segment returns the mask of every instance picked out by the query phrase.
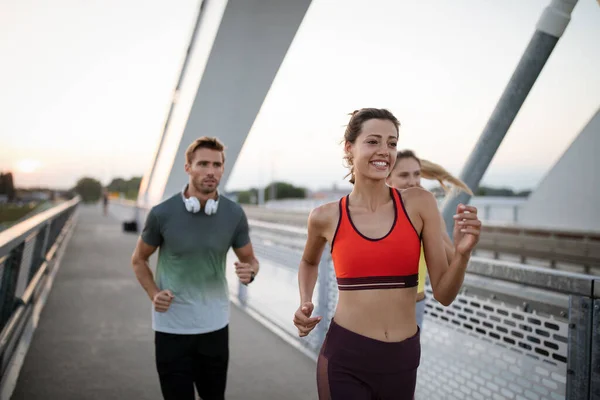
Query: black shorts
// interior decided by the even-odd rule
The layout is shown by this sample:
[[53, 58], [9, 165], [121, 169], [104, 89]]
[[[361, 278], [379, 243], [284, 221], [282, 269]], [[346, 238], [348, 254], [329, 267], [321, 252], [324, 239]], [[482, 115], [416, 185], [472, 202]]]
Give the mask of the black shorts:
[[415, 335], [400, 342], [385, 342], [363, 336], [338, 325], [332, 320], [318, 360], [317, 369], [317, 383], [320, 400], [413, 400], [416, 385], [417, 371], [420, 361], [420, 331], [418, 327]]
[[224, 400], [229, 357], [228, 334], [228, 326], [217, 331], [202, 334], [186, 335], [155, 332], [155, 346], [156, 364], [163, 396], [165, 400], [195, 400], [194, 385], [199, 395], [203, 400]]

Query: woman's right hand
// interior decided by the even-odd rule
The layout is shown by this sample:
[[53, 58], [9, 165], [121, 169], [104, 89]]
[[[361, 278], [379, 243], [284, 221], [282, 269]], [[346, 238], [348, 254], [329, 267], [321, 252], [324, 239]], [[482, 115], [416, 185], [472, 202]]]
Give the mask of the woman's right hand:
[[322, 317], [310, 317], [314, 309], [314, 306], [312, 302], [304, 302], [298, 309], [295, 313], [293, 321], [299, 332], [299, 337], [304, 337], [308, 335], [320, 321], [321, 321]]
[[477, 207], [460, 204], [457, 207], [457, 212], [453, 217], [455, 224], [453, 231], [454, 244], [457, 252], [468, 257], [479, 241], [480, 234], [482, 223], [478, 218]]

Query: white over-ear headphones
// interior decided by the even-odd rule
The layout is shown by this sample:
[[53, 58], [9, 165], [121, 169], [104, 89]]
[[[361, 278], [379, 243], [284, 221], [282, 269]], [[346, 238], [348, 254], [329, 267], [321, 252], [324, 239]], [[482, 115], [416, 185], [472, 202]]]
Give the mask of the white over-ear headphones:
[[[185, 197], [185, 191], [187, 187], [187, 183], [182, 190], [181, 195], [185, 205], [187, 211], [192, 213], [196, 213], [200, 211], [201, 207], [200, 202], [197, 197], [191, 196], [188, 198]], [[204, 208], [205, 215], [211, 215], [216, 213], [218, 208], [218, 200], [208, 199]]]

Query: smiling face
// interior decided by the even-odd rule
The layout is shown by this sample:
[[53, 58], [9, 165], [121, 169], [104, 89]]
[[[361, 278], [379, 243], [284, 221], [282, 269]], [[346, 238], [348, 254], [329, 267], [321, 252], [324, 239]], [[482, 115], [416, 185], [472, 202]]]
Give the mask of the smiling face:
[[359, 134], [354, 142], [346, 141], [345, 148], [346, 152], [351, 160], [354, 167], [354, 173], [357, 179], [380, 180], [385, 180], [388, 176], [393, 168], [396, 160], [396, 151], [398, 139], [398, 133], [395, 123], [387, 119], [369, 119], [363, 123]]

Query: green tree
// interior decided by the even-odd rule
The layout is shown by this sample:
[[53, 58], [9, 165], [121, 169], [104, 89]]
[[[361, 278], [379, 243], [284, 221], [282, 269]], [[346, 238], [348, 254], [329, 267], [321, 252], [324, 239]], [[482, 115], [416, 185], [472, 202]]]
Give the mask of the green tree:
[[282, 182], [274, 182], [265, 187], [265, 199], [269, 200], [273, 198], [277, 199], [296, 198], [306, 198], [306, 188], [296, 187], [290, 183]]
[[486, 196], [488, 191], [487, 190], [485, 187], [478, 187], [474, 194], [477, 196]]
[[[264, 188], [263, 187], [264, 200], [267, 201], [274, 199], [303, 198], [306, 198], [306, 188], [296, 187], [290, 183], [282, 182], [273, 182]], [[248, 190], [237, 192], [237, 201], [242, 204], [257, 204], [259, 189], [255, 188], [252, 188]]]
[[7, 195], [9, 201], [13, 201], [15, 196], [15, 190], [14, 186], [12, 172], [4, 173], [0, 173], [0, 194]]
[[111, 181], [111, 182], [107, 187], [107, 189], [111, 192], [125, 193], [127, 190], [127, 181], [122, 178], [116, 178]]
[[136, 199], [138, 195], [142, 177], [134, 177], [132, 179], [126, 180], [122, 178], [114, 178], [111, 182], [107, 187], [110, 192], [115, 192], [122, 193], [126, 198], [131, 199]]
[[82, 201], [88, 203], [93, 202], [97, 202], [101, 198], [102, 194], [102, 184], [97, 180], [93, 178], [88, 177], [84, 177], [79, 180], [75, 186], [74, 190], [82, 199]]
[[238, 193], [238, 202], [242, 204], [256, 204], [257, 198], [257, 193], [256, 189], [250, 189], [252, 190], [242, 191]]
[[132, 177], [128, 182], [128, 189], [126, 193], [126, 197], [129, 199], [133, 199], [133, 200], [137, 199], [142, 178], [140, 177]]

